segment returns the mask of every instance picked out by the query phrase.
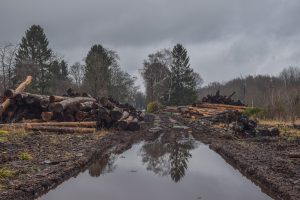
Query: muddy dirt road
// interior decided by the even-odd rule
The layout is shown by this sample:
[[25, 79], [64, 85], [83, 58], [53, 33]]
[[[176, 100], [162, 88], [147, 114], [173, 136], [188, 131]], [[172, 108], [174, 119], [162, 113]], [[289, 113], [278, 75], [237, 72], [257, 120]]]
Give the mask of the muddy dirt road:
[[[188, 133], [193, 135], [195, 139], [210, 145], [210, 147], [220, 154], [228, 162], [239, 169], [241, 172], [262, 187], [266, 193], [270, 193], [274, 198], [281, 199], [300, 199], [300, 159], [291, 157], [291, 153], [298, 152], [300, 145], [300, 139], [289, 140], [281, 137], [271, 138], [237, 139], [231, 136], [231, 134], [221, 129], [217, 129], [203, 122], [192, 123], [178, 119], [171, 118], [167, 116], [162, 115], [150, 117], [150, 121], [143, 123], [140, 131], [134, 132], [121, 132], [113, 131], [107, 132], [103, 131], [95, 134], [69, 134], [59, 135], [51, 133], [25, 133], [17, 135], [7, 135], [7, 140], [0, 143], [0, 149], [1, 153], [0, 162], [1, 167], [7, 176], [1, 176], [1, 182], [0, 199], [33, 199], [45, 193], [69, 178], [88, 168], [93, 161], [100, 158], [104, 159], [112, 153], [120, 153], [128, 149], [135, 143], [145, 140], [153, 140], [157, 138], [162, 131], [170, 133], [163, 140], [170, 140], [180, 137], [179, 135]], [[176, 129], [185, 131], [174, 131]]]

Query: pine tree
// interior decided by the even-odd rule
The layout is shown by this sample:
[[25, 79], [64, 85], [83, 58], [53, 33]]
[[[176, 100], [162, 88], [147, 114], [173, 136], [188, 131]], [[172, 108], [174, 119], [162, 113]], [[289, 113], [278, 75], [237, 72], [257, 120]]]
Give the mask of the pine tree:
[[23, 37], [16, 55], [16, 63], [14, 81], [15, 84], [21, 81], [28, 75], [33, 75], [33, 82], [31, 88], [32, 91], [42, 93], [40, 94], [45, 94], [51, 78], [50, 69], [49, 71], [50, 65], [50, 61], [52, 54], [52, 50], [48, 46], [49, 42], [41, 26], [37, 25], [32, 25], [26, 32], [24, 37]]
[[84, 82], [84, 86], [88, 92], [95, 96], [107, 96], [110, 83], [110, 67], [114, 62], [116, 58], [115, 57], [112, 53], [100, 45], [95, 45], [91, 47], [90, 51], [89, 51], [85, 61], [86, 62], [85, 71]]
[[189, 104], [193, 102], [197, 99], [197, 93], [196, 86], [197, 84], [195, 78], [193, 74], [194, 73], [192, 68], [190, 68], [189, 59], [187, 55], [187, 50], [180, 44], [176, 44], [178, 45], [175, 45], [172, 51], [172, 55], [173, 59], [172, 58], [171, 73], [171, 88], [169, 102], [173, 105], [185, 105]]
[[68, 70], [68, 65], [67, 64], [63, 59], [60, 64], [61, 71], [60, 78], [62, 80], [67, 80], [68, 78], [69, 73]]

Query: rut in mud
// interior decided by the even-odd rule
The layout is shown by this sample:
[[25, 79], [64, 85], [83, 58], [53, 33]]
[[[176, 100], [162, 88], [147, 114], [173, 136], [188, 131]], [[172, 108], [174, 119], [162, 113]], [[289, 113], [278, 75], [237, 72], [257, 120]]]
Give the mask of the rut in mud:
[[[196, 121], [192, 122], [186, 121], [179, 117], [163, 115], [154, 115], [147, 118], [140, 131], [135, 132], [117, 131], [102, 132], [94, 134], [68, 134], [58, 135], [54, 133], [40, 133], [34, 132], [19, 136], [8, 136], [8, 140], [0, 148], [2, 152], [0, 161], [2, 165], [16, 172], [14, 176], [1, 182], [0, 199], [7, 200], [13, 199], [30, 200], [39, 197], [46, 198], [49, 190], [54, 189], [49, 194], [58, 191], [71, 181], [78, 179], [68, 178], [86, 176], [88, 182], [91, 180], [95, 181], [94, 186], [101, 191], [102, 180], [111, 176], [117, 176], [116, 180], [122, 180], [116, 174], [120, 173], [131, 178], [137, 175], [149, 180], [153, 179], [165, 184], [159, 188], [176, 186], [180, 188], [172, 188], [175, 192], [182, 191], [179, 186], [192, 178], [193, 183], [188, 183], [187, 192], [196, 187], [199, 193], [191, 192], [191, 199], [209, 197], [208, 190], [202, 191], [207, 185], [203, 185], [202, 179], [209, 183], [207, 174], [201, 175], [200, 171], [206, 169], [213, 170], [220, 165], [224, 169], [233, 172], [224, 179], [219, 179], [208, 187], [215, 189], [215, 193], [232, 191], [234, 186], [238, 190], [246, 192], [254, 189], [259, 197], [253, 199], [268, 197], [263, 194], [258, 187], [254, 186], [249, 180], [253, 181], [274, 198], [279, 199], [296, 200], [300, 198], [300, 163], [298, 158], [289, 157], [290, 153], [299, 150], [300, 144], [300, 139], [290, 140], [280, 137], [271, 138], [267, 137], [257, 138], [236, 139], [227, 131], [215, 128], [203, 121]], [[180, 164], [173, 165], [185, 170], [172, 170], [171, 158], [177, 158], [174, 153], [179, 151], [184, 158]], [[212, 149], [222, 156], [225, 160], [249, 178], [248, 180], [227, 164], [204, 144], [208, 144], [210, 149]], [[33, 160], [19, 160], [19, 153], [26, 151], [32, 155]], [[191, 142], [195, 145], [179, 150], [173, 147]], [[228, 180], [245, 181], [229, 187]], [[126, 180], [123, 185], [113, 184], [109, 188], [130, 186]], [[131, 148], [133, 144], [137, 144], [130, 150], [125, 152], [125, 159], [119, 154]], [[137, 188], [132, 188], [130, 194], [142, 191]], [[246, 191], [238, 185], [248, 184], [252, 185], [245, 187]], [[130, 164], [125, 171], [124, 165], [125, 161]], [[225, 173], [220, 169], [218, 177]], [[221, 185], [228, 188], [223, 190], [218, 187]], [[90, 179], [89, 170], [94, 178]]]
[[266, 200], [272, 198], [261, 192], [260, 188], [245, 177], [227, 163], [217, 154], [206, 145], [194, 139], [189, 128], [180, 124], [172, 119], [166, 117], [163, 121], [158, 117], [156, 117], [154, 127], [149, 130], [160, 133], [153, 140], [140, 142], [136, 144], [130, 149], [120, 154], [110, 154], [110, 156], [96, 161], [85, 171], [74, 178], [72, 178], [38, 199], [40, 200], [52, 200], [56, 199], [73, 200], [88, 199], [93, 200], [100, 199], [122, 199], [126, 200], [133, 199], [168, 199], [172, 200], [191, 199], [225, 199]]

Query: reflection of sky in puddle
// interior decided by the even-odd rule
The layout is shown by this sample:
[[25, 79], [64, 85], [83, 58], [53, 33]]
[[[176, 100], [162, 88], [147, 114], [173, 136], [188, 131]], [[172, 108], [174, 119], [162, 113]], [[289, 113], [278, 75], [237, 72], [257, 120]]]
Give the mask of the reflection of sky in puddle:
[[[241, 199], [246, 200], [263, 200], [271, 198], [261, 192], [259, 188], [224, 161], [219, 155], [209, 149], [208, 146], [200, 144], [194, 149], [188, 152], [193, 156], [188, 158], [187, 168], [185, 172], [185, 176], [176, 183], [171, 178], [170, 174], [160, 174], [159, 170], [167, 165], [169, 167], [168, 163], [163, 164], [158, 162], [168, 161], [173, 151], [166, 152], [160, 156], [154, 155], [150, 155], [150, 159], [157, 161], [159, 166], [156, 172], [149, 170], [149, 162], [142, 157], [146, 155], [142, 148], [145, 143], [140, 143], [124, 153], [117, 158], [113, 164], [112, 173], [104, 173], [97, 177], [90, 177], [88, 170], [80, 174], [75, 178], [72, 178], [55, 189], [39, 199], [46, 200], [136, 200], [194, 200], [198, 199], [215, 200], [237, 200]], [[110, 170], [105, 169], [101, 172], [106, 172]], [[162, 169], [168, 171], [169, 169]]]

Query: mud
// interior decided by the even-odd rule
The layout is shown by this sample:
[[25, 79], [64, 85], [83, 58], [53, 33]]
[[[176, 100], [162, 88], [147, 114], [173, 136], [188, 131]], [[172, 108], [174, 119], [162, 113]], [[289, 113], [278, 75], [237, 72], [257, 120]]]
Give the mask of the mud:
[[[86, 169], [94, 160], [102, 157], [106, 157], [109, 153], [120, 153], [130, 148], [132, 144], [145, 139], [148, 140], [155, 136], [159, 133], [151, 133], [147, 131], [152, 123], [143, 123], [141, 131], [135, 132], [103, 131], [93, 134], [67, 134], [41, 133], [35, 132], [17, 135], [8, 135], [8, 141], [0, 143], [0, 149], [1, 153], [0, 160], [0, 167], [7, 169], [13, 172], [13, 176], [0, 180], [1, 187], [0, 192], [0, 200], [20, 199], [21, 200], [34, 199], [58, 185], [70, 177], [75, 176], [80, 172]], [[19, 156], [24, 152], [28, 153], [32, 158], [24, 160]]]
[[[80, 172], [86, 170], [93, 161], [100, 158], [106, 158], [111, 153], [121, 153], [130, 148], [135, 143], [145, 140], [153, 140], [157, 138], [162, 131], [169, 133], [160, 139], [166, 142], [180, 137], [180, 134], [192, 134], [195, 139], [210, 145], [210, 148], [219, 153], [224, 159], [257, 184], [267, 193], [276, 199], [300, 199], [300, 158], [290, 158], [290, 153], [299, 152], [300, 146], [300, 139], [289, 139], [281, 137], [239, 138], [233, 137], [231, 132], [215, 128], [205, 122], [192, 122], [179, 118], [171, 118], [165, 115], [156, 118], [151, 117], [141, 126], [141, 130], [136, 132], [117, 131], [101, 132], [94, 134], [68, 134], [60, 135], [52, 133], [28, 133], [19, 135], [8, 136], [8, 140], [0, 143], [0, 168], [4, 167], [13, 171], [15, 175], [4, 179], [0, 179], [0, 199], [10, 200], [11, 199], [34, 199], [50, 190], [69, 178], [76, 175]], [[32, 159], [25, 160], [20, 158], [22, 151], [32, 155]]]
[[258, 185], [267, 193], [275, 199], [296, 200], [300, 199], [300, 157], [291, 157], [290, 155], [299, 153], [300, 145], [300, 138], [270, 137], [244, 138], [236, 138], [231, 131], [212, 127], [205, 122], [191, 122], [186, 120], [182, 120], [185, 124], [190, 126], [193, 130], [193, 134], [194, 138], [210, 145], [210, 148], [219, 153], [225, 160]]

